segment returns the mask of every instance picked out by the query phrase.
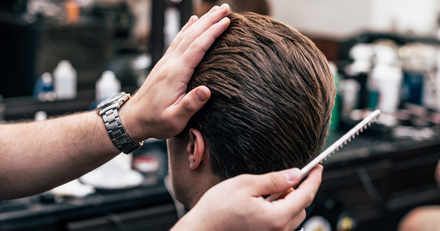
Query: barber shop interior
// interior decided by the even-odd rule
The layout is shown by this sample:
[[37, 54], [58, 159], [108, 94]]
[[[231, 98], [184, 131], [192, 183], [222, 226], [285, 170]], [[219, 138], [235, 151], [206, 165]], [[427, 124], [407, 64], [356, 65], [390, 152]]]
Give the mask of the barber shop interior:
[[[90, 231], [245, 230], [361, 231], [440, 231], [440, 1], [432, 0], [7, 0], [0, 1], [0, 231]], [[264, 180], [248, 181], [294, 168], [302, 174], [294, 184], [286, 187], [258, 190]], [[288, 215], [291, 220], [271, 230], [258, 222], [276, 222], [281, 215]], [[266, 211], [254, 209], [258, 202], [273, 209]], [[244, 200], [245, 188], [252, 193], [252, 200]], [[227, 214], [243, 221], [222, 220]], [[245, 226], [245, 221], [250, 221], [256, 226]]]

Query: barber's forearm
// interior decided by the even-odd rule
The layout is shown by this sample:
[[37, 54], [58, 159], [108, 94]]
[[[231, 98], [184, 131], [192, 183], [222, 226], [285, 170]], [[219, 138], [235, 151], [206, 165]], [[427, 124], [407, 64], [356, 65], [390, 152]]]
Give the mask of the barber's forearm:
[[[26, 196], [47, 190], [76, 178], [104, 163], [120, 152], [112, 143], [105, 128], [101, 117], [94, 111], [36, 123], [5, 125], [0, 125], [0, 199]], [[192, 17], [179, 33], [163, 57], [155, 66], [147, 79], [134, 97], [126, 102], [118, 111], [123, 125], [132, 139], [137, 142], [152, 137], [164, 139], [174, 136], [183, 130], [191, 117], [197, 111], [208, 101], [211, 93], [207, 87], [201, 85], [187, 93], [187, 85], [195, 68], [214, 41], [229, 25], [229, 20], [226, 16], [229, 12], [229, 5], [224, 5], [220, 7], [216, 6], [202, 18]]]
[[107, 133], [101, 117], [95, 112], [88, 112], [40, 122], [0, 125], [0, 194], [0, 199], [22, 197], [45, 191], [76, 178], [101, 165], [120, 152], [112, 143]]

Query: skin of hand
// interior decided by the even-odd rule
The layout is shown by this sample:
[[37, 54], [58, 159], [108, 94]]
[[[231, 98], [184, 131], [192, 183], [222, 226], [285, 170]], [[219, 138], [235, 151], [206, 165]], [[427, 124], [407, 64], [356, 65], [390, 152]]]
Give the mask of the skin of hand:
[[[0, 200], [18, 198], [43, 192], [75, 179], [101, 165], [120, 153], [109, 137], [101, 117], [94, 111], [66, 116], [41, 122], [21, 123], [12, 123], [0, 125], [0, 194]], [[229, 5], [215, 6], [211, 11], [199, 19], [193, 16], [178, 35], [164, 56], [154, 68], [138, 92], [118, 110], [122, 123], [133, 140], [137, 142], [151, 137], [168, 138], [178, 134], [186, 125], [191, 116], [207, 102], [211, 94], [207, 87], [201, 86], [186, 94], [187, 85], [195, 68], [214, 41], [229, 25], [229, 20], [226, 16], [229, 12]]]
[[180, 220], [171, 230], [288, 230], [290, 231], [296, 229], [303, 221], [306, 215], [305, 208], [311, 204], [321, 184], [323, 167], [318, 164], [309, 174], [307, 178], [297, 189], [292, 191], [282, 199], [271, 202], [265, 200], [262, 196], [281, 192], [285, 191], [298, 184], [302, 177], [299, 169], [296, 168], [262, 175], [242, 175], [226, 180], [207, 191], [193, 209]]
[[[139, 91], [121, 108], [122, 122], [133, 140], [139, 141], [152, 137], [161, 139], [165, 139], [176, 135], [183, 130], [191, 116], [197, 111], [206, 103], [210, 96], [210, 90], [205, 86], [200, 86], [187, 93], [187, 85], [194, 71], [206, 52], [215, 40], [229, 25], [229, 18], [225, 17], [229, 14], [229, 6], [225, 4], [220, 7], [215, 6], [206, 14], [199, 19], [193, 15], [174, 40], [163, 57], [155, 66]], [[133, 116], [124, 116], [125, 113]]]

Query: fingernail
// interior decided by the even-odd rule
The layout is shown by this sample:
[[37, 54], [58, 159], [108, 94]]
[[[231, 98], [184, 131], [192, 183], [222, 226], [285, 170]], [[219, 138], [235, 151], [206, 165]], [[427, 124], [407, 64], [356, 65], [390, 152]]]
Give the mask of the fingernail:
[[300, 176], [300, 170], [298, 168], [294, 168], [294, 169], [287, 170], [285, 173], [286, 177], [288, 181], [293, 182], [297, 180]]
[[225, 3], [221, 5], [221, 8], [224, 9], [228, 7], [228, 4]]
[[217, 11], [219, 7], [217, 6], [215, 6], [212, 8], [211, 9], [208, 13], [211, 13], [216, 11], [216, 9]]
[[218, 22], [220, 23], [224, 23], [230, 20], [228, 19], [230, 18], [227, 17], [223, 18], [223, 19]]
[[195, 15], [192, 15], [188, 21], [189, 22], [195, 21], [199, 18]]
[[198, 89], [196, 93], [196, 97], [199, 102], [205, 102], [208, 98], [208, 96], [203, 90], [199, 89]]

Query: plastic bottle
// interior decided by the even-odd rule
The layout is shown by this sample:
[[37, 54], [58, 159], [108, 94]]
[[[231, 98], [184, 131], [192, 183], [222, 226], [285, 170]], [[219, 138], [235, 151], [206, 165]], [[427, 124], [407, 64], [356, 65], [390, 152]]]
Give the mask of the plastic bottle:
[[55, 96], [54, 97], [53, 86], [53, 82], [52, 75], [48, 72], [44, 72], [37, 81], [34, 88], [34, 98], [38, 100], [43, 102], [49, 100], [49, 101], [53, 101]]
[[72, 99], [76, 97], [77, 93], [76, 89], [77, 81], [76, 83], [77, 75], [77, 74], [75, 70], [72, 66], [70, 62], [66, 60], [61, 60], [58, 64], [53, 73], [54, 79], [54, 88], [56, 95], [57, 99], [61, 100], [66, 99]]
[[357, 108], [362, 109], [366, 108], [368, 106], [368, 102], [369, 92], [366, 85], [369, 74], [371, 70], [371, 60], [373, 53], [372, 48], [370, 44], [358, 43], [351, 48], [349, 52], [350, 57], [355, 61], [346, 67], [346, 72], [349, 78], [355, 79], [359, 84], [360, 87], [358, 93], [353, 101]]
[[116, 77], [113, 71], [104, 71], [101, 77], [97, 80], [96, 85], [96, 102], [97, 104], [118, 93], [121, 91], [121, 85], [119, 81]]
[[45, 111], [39, 111], [35, 113], [34, 120], [38, 122], [44, 121], [47, 120], [48, 115], [47, 114]]
[[69, 0], [65, 3], [66, 19], [67, 23], [70, 24], [77, 24], [78, 20], [79, 22], [80, 12], [81, 9], [78, 3], [74, 0]]
[[377, 108], [381, 110], [384, 113], [392, 113], [397, 110], [400, 100], [400, 91], [403, 75], [401, 67], [395, 64], [397, 57], [396, 53], [391, 48], [383, 46], [376, 47], [376, 58], [377, 62], [376, 66], [372, 70], [368, 84], [369, 89], [375, 91], [379, 92], [379, 98], [377, 104]]
[[180, 13], [176, 5], [173, 4], [177, 4], [181, 2], [181, 0], [171, 0], [172, 3], [170, 5], [165, 11], [165, 16], [164, 14], [165, 20], [165, 25], [163, 30], [164, 32], [165, 45], [166, 47], [170, 46], [172, 42], [179, 32], [181, 27], [180, 18]]

